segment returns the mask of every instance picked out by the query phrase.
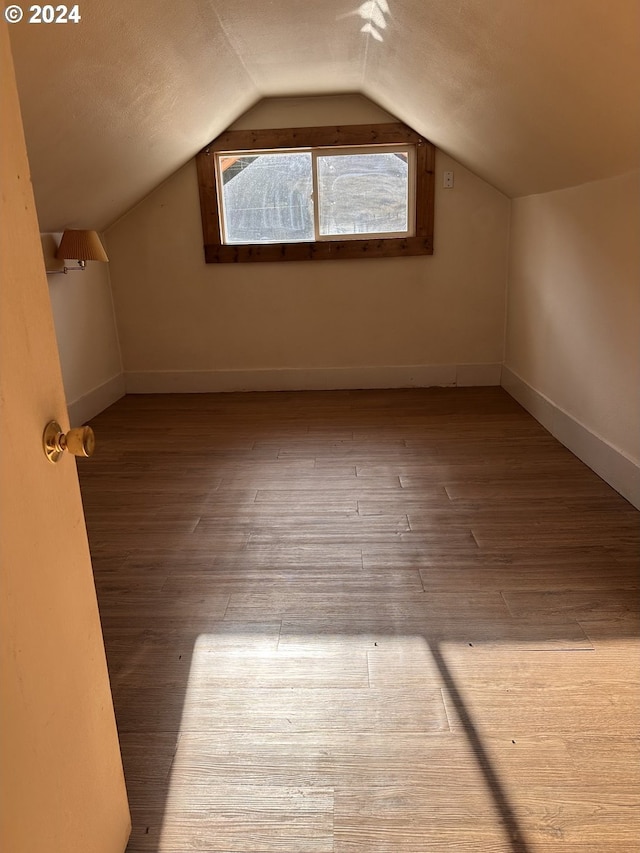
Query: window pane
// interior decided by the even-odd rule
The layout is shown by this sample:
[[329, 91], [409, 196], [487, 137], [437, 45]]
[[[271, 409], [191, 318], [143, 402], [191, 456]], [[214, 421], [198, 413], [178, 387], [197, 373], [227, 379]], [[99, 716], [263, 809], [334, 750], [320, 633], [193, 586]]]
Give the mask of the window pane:
[[407, 232], [408, 228], [408, 173], [407, 154], [400, 153], [390, 153], [319, 155], [317, 159], [319, 194], [319, 231], [321, 236], [335, 235]]
[[287, 153], [238, 156], [228, 155], [220, 158], [225, 225], [226, 243], [262, 243], [314, 241], [312, 188], [311, 153]]

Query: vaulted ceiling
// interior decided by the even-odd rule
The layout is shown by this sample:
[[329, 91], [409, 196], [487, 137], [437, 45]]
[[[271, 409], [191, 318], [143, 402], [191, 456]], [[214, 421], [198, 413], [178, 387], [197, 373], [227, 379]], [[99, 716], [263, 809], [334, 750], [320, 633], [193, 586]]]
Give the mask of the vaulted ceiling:
[[41, 231], [56, 231], [68, 227], [106, 228], [262, 97], [361, 92], [415, 129], [510, 197], [542, 192], [631, 171], [640, 161], [640, 3], [628, 0], [365, 0], [224, 0], [82, 0], [79, 24], [14, 24], [10, 31]]

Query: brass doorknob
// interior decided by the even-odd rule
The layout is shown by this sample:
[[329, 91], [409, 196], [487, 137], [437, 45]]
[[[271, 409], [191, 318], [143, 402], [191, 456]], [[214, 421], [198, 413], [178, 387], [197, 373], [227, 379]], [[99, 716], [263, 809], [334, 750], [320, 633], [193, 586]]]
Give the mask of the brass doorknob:
[[71, 429], [65, 434], [59, 424], [54, 420], [47, 424], [43, 436], [43, 445], [46, 456], [53, 463], [58, 462], [65, 450], [75, 456], [89, 457], [93, 454], [95, 447], [95, 436], [93, 431], [88, 425]]

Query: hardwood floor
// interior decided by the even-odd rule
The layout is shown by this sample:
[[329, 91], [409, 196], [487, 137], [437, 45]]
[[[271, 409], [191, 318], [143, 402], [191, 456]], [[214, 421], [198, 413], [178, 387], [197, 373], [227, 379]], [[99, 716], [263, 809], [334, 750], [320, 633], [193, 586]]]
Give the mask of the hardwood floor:
[[557, 442], [499, 388], [125, 397], [93, 421], [98, 446], [93, 459], [78, 463], [133, 821], [129, 853], [449, 853], [637, 853], [640, 834], [640, 700], [638, 657], [640, 514]]

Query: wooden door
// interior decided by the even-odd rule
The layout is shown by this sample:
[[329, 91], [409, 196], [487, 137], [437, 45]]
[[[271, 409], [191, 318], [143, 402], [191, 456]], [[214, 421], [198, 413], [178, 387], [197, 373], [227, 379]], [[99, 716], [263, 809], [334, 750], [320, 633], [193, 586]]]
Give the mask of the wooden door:
[[69, 428], [6, 24], [0, 24], [1, 81], [0, 324], [1, 413], [0, 688], [0, 850], [21, 853], [123, 853], [131, 828], [75, 461], [68, 453], [55, 466], [46, 459], [41, 445], [44, 426], [52, 418]]

